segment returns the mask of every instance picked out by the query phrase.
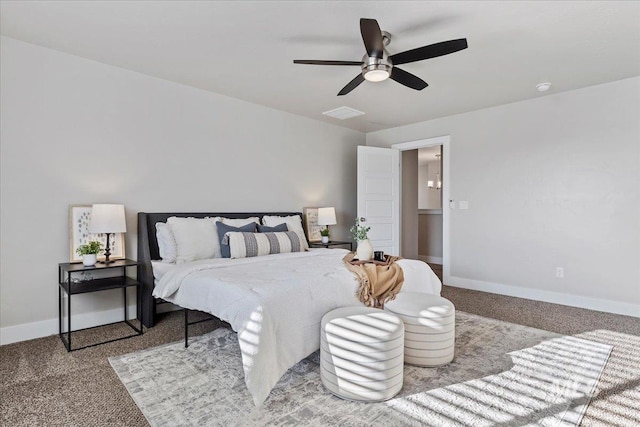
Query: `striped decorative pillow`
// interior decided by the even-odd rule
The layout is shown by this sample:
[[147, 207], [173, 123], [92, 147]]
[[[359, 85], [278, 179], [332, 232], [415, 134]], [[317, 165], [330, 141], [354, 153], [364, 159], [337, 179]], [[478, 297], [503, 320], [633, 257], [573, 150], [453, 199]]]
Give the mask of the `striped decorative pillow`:
[[238, 232], [229, 232], [225, 234], [230, 248], [230, 258], [238, 258], [253, 257], [272, 254], [296, 252], [301, 252], [305, 250], [298, 233], [291, 231], [285, 232], [274, 232], [260, 233]]

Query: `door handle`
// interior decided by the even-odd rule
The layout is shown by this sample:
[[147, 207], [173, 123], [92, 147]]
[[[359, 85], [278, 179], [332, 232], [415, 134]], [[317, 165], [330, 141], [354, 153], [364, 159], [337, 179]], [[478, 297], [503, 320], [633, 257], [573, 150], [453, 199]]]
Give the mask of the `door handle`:
[[360, 217], [359, 221], [362, 222], [366, 222], [366, 218], [362, 217]]

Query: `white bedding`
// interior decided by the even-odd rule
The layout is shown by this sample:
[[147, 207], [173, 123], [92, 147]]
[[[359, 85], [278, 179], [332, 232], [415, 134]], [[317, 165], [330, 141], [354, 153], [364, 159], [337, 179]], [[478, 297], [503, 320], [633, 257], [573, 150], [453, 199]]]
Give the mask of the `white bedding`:
[[169, 271], [175, 267], [175, 263], [168, 263], [160, 261], [151, 261], [153, 273], [155, 281], [154, 283], [157, 285], [164, 274]]
[[[175, 265], [158, 280], [153, 295], [186, 308], [208, 312], [229, 323], [238, 336], [242, 356], [246, 385], [257, 407], [261, 405], [282, 375], [293, 365], [318, 349], [320, 344], [320, 324], [323, 314], [335, 308], [360, 304], [355, 295], [358, 284], [354, 274], [347, 270], [341, 260], [348, 251], [337, 249], [317, 249], [306, 252], [282, 254], [240, 259], [213, 259]], [[425, 262], [401, 259], [398, 263], [403, 269], [405, 280], [401, 291], [407, 291], [440, 294], [441, 282]]]

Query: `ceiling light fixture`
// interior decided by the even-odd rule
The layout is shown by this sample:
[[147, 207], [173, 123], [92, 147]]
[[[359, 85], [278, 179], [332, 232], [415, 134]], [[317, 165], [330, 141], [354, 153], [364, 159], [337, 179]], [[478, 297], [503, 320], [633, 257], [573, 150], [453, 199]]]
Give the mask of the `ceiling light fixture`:
[[[368, 81], [375, 82], [382, 82], [390, 77], [393, 65], [385, 49], [383, 50], [381, 58], [371, 57], [365, 54], [362, 59], [362, 64], [361, 68], [363, 77]], [[387, 45], [390, 38], [390, 35], [385, 36], [383, 39]]]
[[427, 184], [428, 188], [439, 190], [443, 189], [442, 188], [442, 181], [440, 175], [440, 160], [441, 154], [437, 154], [435, 155], [438, 160], [438, 171], [436, 175], [436, 181], [434, 186], [434, 180], [428, 180]]
[[369, 81], [374, 82], [378, 82], [386, 80], [390, 75], [390, 73], [386, 70], [376, 69], [378, 70], [374, 70], [368, 71], [364, 74], [364, 78]]
[[436, 158], [438, 159], [438, 171], [436, 179], [436, 188], [437, 190], [441, 190], [442, 188], [442, 182], [440, 174], [441, 158], [441, 154], [436, 154]]
[[551, 83], [545, 82], [544, 83], [540, 83], [536, 85], [536, 89], [540, 92], [544, 92], [548, 91], [551, 87]]

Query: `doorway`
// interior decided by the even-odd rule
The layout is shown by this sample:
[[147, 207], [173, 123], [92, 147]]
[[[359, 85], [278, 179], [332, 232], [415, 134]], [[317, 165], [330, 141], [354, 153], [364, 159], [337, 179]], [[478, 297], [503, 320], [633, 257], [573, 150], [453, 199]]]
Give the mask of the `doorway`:
[[[450, 212], [448, 208], [450, 201], [449, 169], [450, 159], [450, 138], [448, 135], [392, 145], [392, 148], [400, 150], [402, 158], [401, 167], [400, 215], [402, 219], [400, 229], [401, 255], [410, 258], [420, 259], [431, 264], [442, 265], [441, 280], [446, 283], [450, 276], [449, 253], [449, 234]], [[423, 162], [420, 161], [420, 152], [424, 153]]]
[[[418, 155], [418, 173], [416, 178], [418, 183], [418, 258], [428, 263], [442, 265], [442, 190], [443, 182], [441, 174], [442, 168], [442, 145], [417, 149]], [[406, 150], [403, 154], [410, 153]]]

